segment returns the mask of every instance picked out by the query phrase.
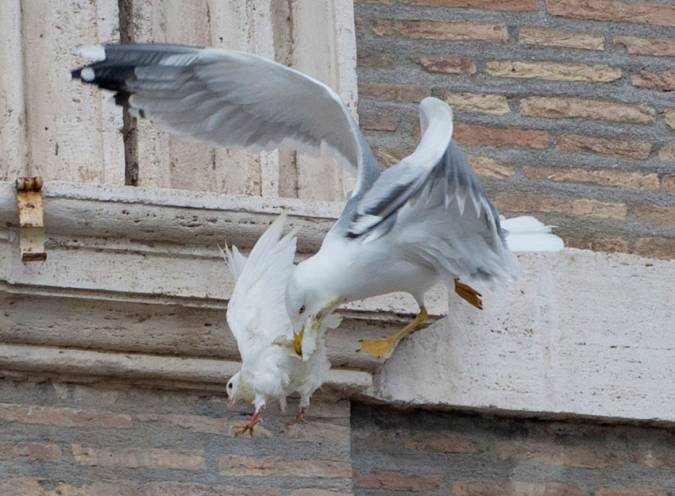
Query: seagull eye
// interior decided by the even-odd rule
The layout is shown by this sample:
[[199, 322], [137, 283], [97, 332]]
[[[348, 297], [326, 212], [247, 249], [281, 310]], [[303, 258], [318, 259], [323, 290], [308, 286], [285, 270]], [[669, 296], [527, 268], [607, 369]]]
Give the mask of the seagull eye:
[[300, 315], [304, 314], [305, 310], [305, 305], [304, 305], [300, 307], [299, 312]]
[[232, 385], [231, 383], [227, 385], [227, 389], [230, 390], [232, 389]]

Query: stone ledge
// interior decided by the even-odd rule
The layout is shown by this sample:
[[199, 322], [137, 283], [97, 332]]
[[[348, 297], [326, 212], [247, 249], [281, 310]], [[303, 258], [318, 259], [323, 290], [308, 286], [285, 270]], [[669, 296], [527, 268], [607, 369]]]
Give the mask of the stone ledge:
[[[46, 263], [25, 266], [17, 259], [14, 192], [10, 183], [0, 183], [0, 220], [8, 228], [0, 231], [0, 322], [1, 369], [85, 381], [93, 377], [193, 388], [222, 389], [226, 377], [236, 369], [236, 348], [225, 326], [224, 312], [232, 283], [214, 245], [224, 239], [249, 248], [276, 214], [284, 208], [300, 233], [300, 250], [306, 254], [315, 249], [343, 205], [336, 203], [225, 197], [209, 193], [57, 183], [45, 185], [45, 210], [49, 257]], [[675, 261], [651, 260], [632, 255], [566, 250], [557, 254], [519, 254], [522, 277], [513, 288], [491, 291], [483, 287], [485, 311], [479, 312], [441, 290], [431, 295], [431, 309], [436, 320], [449, 310], [449, 316], [404, 342], [385, 365], [355, 352], [359, 337], [385, 336], [416, 310], [414, 303], [400, 294], [375, 298], [343, 308], [345, 325], [327, 337], [334, 368], [330, 387], [342, 393], [401, 405], [513, 412], [530, 415], [577, 416], [635, 421], [675, 422], [675, 335], [671, 332], [675, 311], [665, 297], [675, 288]], [[129, 357], [147, 357], [147, 364]]]
[[675, 423], [675, 310], [671, 298], [675, 284], [675, 261], [646, 259], [635, 255], [605, 253], [569, 249], [557, 254], [529, 254], [520, 256], [521, 278], [512, 288], [484, 292], [484, 312], [475, 312], [450, 297], [448, 316], [429, 329], [417, 333], [402, 344], [375, 377], [374, 397], [406, 405], [418, 405], [562, 417], [581, 416], [588, 418]]
[[[0, 370], [16, 371], [57, 376], [84, 377], [90, 378], [113, 379], [134, 382], [148, 382], [180, 384], [183, 388], [202, 389], [224, 392], [228, 378], [239, 369], [240, 363], [235, 361], [198, 358], [154, 355], [139, 353], [115, 353], [41, 346], [0, 344]], [[335, 369], [330, 371], [325, 388], [331, 391], [338, 391], [345, 395], [366, 390], [372, 386], [372, 377], [370, 373], [356, 370]]]

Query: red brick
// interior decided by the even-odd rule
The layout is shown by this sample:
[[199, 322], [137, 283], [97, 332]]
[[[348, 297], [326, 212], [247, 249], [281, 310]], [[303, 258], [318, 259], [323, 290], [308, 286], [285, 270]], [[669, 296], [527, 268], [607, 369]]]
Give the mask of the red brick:
[[387, 131], [391, 132], [396, 130], [400, 123], [400, 116], [391, 113], [373, 112], [359, 112], [359, 125], [362, 129], [367, 130]]
[[565, 247], [573, 248], [604, 252], [628, 252], [629, 244], [627, 240], [623, 238], [614, 237], [583, 239], [565, 237]]
[[412, 152], [412, 150], [402, 149], [394, 149], [375, 146], [373, 151], [377, 158], [380, 163], [381, 163], [386, 167], [393, 165], [397, 163]]
[[660, 160], [675, 162], [675, 143], [667, 144], [662, 146], [659, 151], [658, 156]]
[[294, 459], [263, 457], [226, 456], [219, 459], [220, 474], [228, 476], [289, 476], [315, 478], [350, 478], [352, 470], [350, 463], [335, 461], [311, 459]]
[[666, 109], [664, 112], [664, 118], [666, 123], [671, 129], [675, 130], [675, 109]]
[[24, 478], [11, 478], [13, 479], [0, 480], [0, 494], [3, 494], [15, 496], [42, 496], [43, 494], [42, 486], [40, 484], [39, 480]]
[[501, 179], [510, 177], [514, 175], [514, 171], [513, 167], [500, 164], [491, 158], [483, 156], [478, 156], [467, 154], [467, 158], [471, 166], [478, 175], [484, 177], [497, 178]]
[[182, 450], [142, 448], [104, 448], [84, 447], [78, 444], [72, 444], [73, 457], [78, 465], [131, 467], [136, 468], [140, 467], [149, 468], [168, 468], [194, 471], [203, 470], [206, 466], [202, 450]]
[[545, 0], [548, 12], [554, 15], [585, 19], [659, 25], [664, 26], [675, 26], [675, 6], [666, 4], [647, 1], [631, 2], [623, 0]]
[[652, 204], [645, 204], [647, 203], [635, 206], [632, 211], [633, 215], [640, 221], [655, 225], [671, 225], [675, 226], [675, 207], [665, 207]]
[[598, 100], [591, 100], [568, 97], [533, 96], [521, 99], [520, 110], [523, 115], [550, 118], [582, 118], [600, 120], [606, 120], [612, 122], [622, 122], [644, 124], [655, 122], [656, 113], [654, 109], [640, 105], [630, 105]]
[[402, 0], [403, 4], [422, 6], [449, 7], [459, 7], [480, 9], [502, 11], [512, 11], [517, 12], [534, 11], [538, 10], [537, 0], [501, 0], [497, 1], [491, 0]]
[[625, 219], [627, 212], [626, 204], [615, 202], [603, 202], [591, 199], [580, 198], [570, 199], [553, 196], [535, 195], [523, 193], [498, 193], [495, 198], [495, 203], [498, 209], [506, 212], [555, 213], [584, 217], [621, 220]]
[[545, 442], [541, 443], [532, 441], [499, 441], [495, 447], [495, 453], [501, 458], [522, 461], [531, 461], [551, 465], [560, 465], [583, 468], [599, 469], [608, 467], [615, 461], [610, 453], [590, 446], [566, 446]]
[[[175, 414], [158, 415], [156, 414], [141, 414], [134, 417], [134, 419], [143, 422], [155, 422], [170, 425], [194, 432], [210, 433], [233, 437], [242, 426], [243, 422], [232, 422], [227, 419], [193, 415]], [[254, 437], [272, 437], [272, 432], [260, 425], [255, 428]]]
[[592, 50], [604, 50], [604, 37], [600, 35], [546, 28], [534, 27], [522, 27], [519, 32], [519, 43], [530, 45], [538, 45], [555, 47], [572, 48]]
[[454, 496], [584, 496], [585, 493], [576, 485], [551, 482], [536, 483], [512, 481], [497, 482], [491, 481], [458, 481], [451, 484], [451, 494]]
[[142, 492], [136, 484], [128, 481], [102, 482], [88, 482], [80, 484], [54, 483], [52, 488], [50, 484], [43, 484], [44, 478], [37, 479], [19, 478], [0, 481], [0, 494], [8, 496], [150, 496]]
[[620, 489], [606, 488], [602, 488], [594, 491], [594, 496], [665, 496], [665, 493], [661, 491], [656, 491], [641, 489], [636, 489], [624, 488]]
[[413, 85], [398, 84], [378, 83], [361, 83], [358, 88], [361, 96], [382, 100], [419, 103], [421, 100], [430, 95], [430, 90], [424, 87]]
[[243, 495], [250, 496], [277, 496], [281, 493], [279, 489], [267, 487], [238, 487], [209, 485], [178, 482], [152, 482], [142, 486], [142, 496], [239, 496]]
[[396, 63], [394, 58], [391, 54], [379, 52], [368, 51], [359, 47], [357, 58], [357, 66], [360, 67], [389, 68], [393, 67]]
[[501, 95], [462, 92], [464, 93], [445, 92], [443, 98], [451, 107], [470, 112], [476, 112], [497, 115], [504, 115], [510, 112], [510, 108], [506, 97]]
[[381, 431], [365, 430], [355, 430], [352, 434], [352, 446], [363, 446], [373, 450], [381, 450], [390, 445], [391, 441], [387, 436], [383, 435]]
[[631, 171], [626, 171], [610, 169], [588, 169], [561, 167], [524, 167], [523, 172], [526, 177], [547, 179], [558, 182], [573, 182], [594, 184], [602, 186], [611, 186], [632, 189], [655, 191], [659, 191], [659, 179], [657, 173], [647, 173]]
[[664, 191], [671, 193], [675, 193], [675, 174], [668, 174], [663, 177], [663, 187]]
[[637, 159], [644, 159], [648, 158], [651, 152], [651, 143], [621, 139], [612, 139], [583, 135], [565, 134], [558, 137], [557, 142], [557, 149], [566, 152], [582, 152], [593, 153], [610, 156], [618, 158]]
[[0, 459], [23, 459], [31, 461], [60, 461], [62, 453], [58, 445], [51, 443], [30, 442], [26, 443], [13, 444], [7, 443], [0, 444]]
[[656, 73], [646, 71], [642, 71], [637, 75], [633, 75], [631, 79], [632, 84], [637, 87], [662, 91], [666, 92], [675, 91], [675, 69]]
[[380, 20], [374, 23], [372, 30], [375, 34], [381, 36], [394, 36], [415, 39], [427, 39], [461, 41], [466, 40], [497, 42], [504, 42], [508, 40], [508, 32], [506, 26], [501, 23], [487, 23], [455, 21], [409, 20]]
[[470, 438], [465, 435], [458, 433], [435, 433], [432, 435], [425, 432], [409, 433], [403, 437], [403, 446], [408, 449], [445, 453], [469, 453], [476, 452], [477, 448]]
[[453, 137], [457, 142], [470, 145], [484, 145], [500, 147], [504, 146], [527, 147], [531, 148], [544, 149], [548, 147], [549, 136], [547, 131], [532, 129], [510, 128], [495, 128], [463, 123], [456, 123], [454, 128]]
[[302, 489], [298, 489], [291, 492], [289, 496], [353, 496], [353, 492], [347, 492], [330, 490], [318, 488], [304, 488]]
[[675, 38], [643, 38], [628, 36], [617, 36], [613, 38], [613, 44], [624, 46], [629, 54], [642, 55], [667, 56], [675, 56]]
[[488, 61], [486, 65], [486, 72], [492, 76], [526, 79], [536, 79], [562, 81], [609, 82], [620, 80], [623, 70], [603, 64], [576, 64], [539, 61]]
[[67, 408], [30, 405], [0, 404], [0, 420], [7, 422], [16, 422], [34, 424], [51, 425], [65, 427], [92, 427], [125, 429], [132, 427], [131, 416], [123, 414], [117, 414], [96, 410], [84, 410]]
[[675, 259], [675, 238], [647, 237], [649, 238], [642, 238], [637, 240], [634, 251], [638, 254], [645, 257], [671, 259]]
[[354, 485], [363, 488], [396, 491], [418, 492], [433, 491], [440, 487], [440, 477], [414, 474], [405, 474], [400, 471], [372, 470], [368, 474], [354, 473]]
[[[78, 484], [59, 483], [43, 484], [44, 479], [10, 479], [6, 481], [0, 481], [0, 494], [10, 496], [240, 496], [244, 494], [248, 496], [280, 496], [280, 489], [260, 487], [239, 487], [210, 485], [175, 482], [154, 482], [144, 483], [123, 480], [100, 482], [86, 482]], [[316, 492], [317, 496], [324, 496], [321, 492]], [[343, 496], [339, 493], [333, 493], [333, 496]]]
[[292, 424], [285, 429], [285, 437], [294, 441], [309, 441], [315, 443], [329, 443], [334, 446], [348, 446], [350, 441], [351, 433], [351, 427], [313, 420], [312, 422]]
[[456, 75], [461, 74], [475, 74], [477, 69], [475, 64], [471, 59], [450, 55], [437, 57], [431, 56], [420, 56], [412, 58], [413, 62], [419, 65], [426, 71], [432, 73], [452, 74]]

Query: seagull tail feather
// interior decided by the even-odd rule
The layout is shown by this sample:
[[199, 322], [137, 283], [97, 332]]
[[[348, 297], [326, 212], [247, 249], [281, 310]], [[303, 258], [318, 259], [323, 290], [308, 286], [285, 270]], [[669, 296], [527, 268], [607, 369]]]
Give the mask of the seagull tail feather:
[[530, 216], [521, 216], [502, 221], [502, 226], [507, 232], [506, 238], [509, 249], [514, 252], [530, 252], [559, 251], [564, 248], [564, 243], [562, 239], [556, 235], [552, 233], [553, 226], [546, 225], [534, 217]]

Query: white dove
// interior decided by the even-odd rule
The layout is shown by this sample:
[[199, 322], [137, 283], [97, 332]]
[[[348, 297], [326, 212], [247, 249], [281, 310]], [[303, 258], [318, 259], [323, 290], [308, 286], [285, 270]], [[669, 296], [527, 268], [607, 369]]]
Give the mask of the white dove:
[[296, 356], [289, 338], [290, 322], [284, 303], [286, 286], [294, 267], [293, 262], [296, 244], [296, 234], [292, 232], [281, 237], [286, 217], [282, 213], [256, 243], [247, 259], [233, 245], [232, 250], [227, 248], [223, 254], [236, 282], [227, 310], [227, 322], [237, 342], [242, 362], [241, 370], [231, 377], [227, 384], [227, 392], [231, 405], [240, 400], [254, 403], [254, 412], [240, 433], [248, 432], [252, 434], [255, 425], [260, 421], [263, 409], [270, 400], [278, 400], [283, 411], [286, 407], [286, 397], [294, 393], [300, 393], [300, 401], [297, 419], [302, 421], [313, 394], [325, 381], [330, 367], [324, 342], [324, 329], [337, 327], [341, 321], [338, 317], [324, 321], [319, 333], [310, 334], [317, 342], [306, 345], [315, 351], [305, 361]]

